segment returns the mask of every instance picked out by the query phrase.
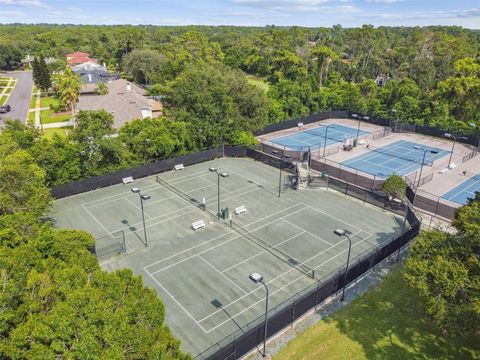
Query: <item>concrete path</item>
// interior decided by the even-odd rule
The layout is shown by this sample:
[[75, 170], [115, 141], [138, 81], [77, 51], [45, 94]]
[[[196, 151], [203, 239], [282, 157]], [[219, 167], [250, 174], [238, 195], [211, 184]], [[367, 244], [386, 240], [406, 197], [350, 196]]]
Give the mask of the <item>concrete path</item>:
[[71, 118], [70, 120], [62, 122], [51, 123], [47, 124], [43, 124], [42, 127], [43, 129], [52, 128], [59, 128], [67, 126], [74, 126], [74, 122]]
[[41, 101], [40, 102], [41, 95], [41, 91], [39, 90], [37, 90], [36, 96], [35, 111], [34, 122], [34, 126], [37, 128], [41, 128], [42, 124], [41, 123], [40, 113], [41, 109], [40, 107]]
[[[49, 110], [51, 108], [49, 107], [40, 107], [39, 110], [41, 111], [45, 110]], [[29, 113], [34, 112], [38, 109], [34, 108], [30, 108], [29, 111]], [[36, 96], [38, 95], [36, 94], [35, 94]]]

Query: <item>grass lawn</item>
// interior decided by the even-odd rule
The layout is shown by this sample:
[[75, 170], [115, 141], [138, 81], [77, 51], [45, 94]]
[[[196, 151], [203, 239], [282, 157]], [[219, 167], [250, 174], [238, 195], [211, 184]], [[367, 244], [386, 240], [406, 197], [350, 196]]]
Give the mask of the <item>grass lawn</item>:
[[42, 110], [40, 113], [41, 118], [41, 122], [44, 124], [59, 122], [63, 122], [67, 121], [71, 118], [71, 114], [66, 114], [58, 115], [53, 112], [54, 111], [49, 109], [47, 110]]
[[32, 96], [30, 104], [30, 109], [34, 109], [36, 104], [36, 96], [35, 94], [33, 95]]
[[29, 122], [33, 123], [35, 119], [35, 112], [29, 112], [29, 116], [28, 119], [29, 117]]
[[73, 126], [65, 126], [67, 127], [55, 128], [43, 129], [43, 134], [42, 136], [46, 138], [52, 138], [54, 134], [57, 134], [61, 136], [66, 136], [73, 130]]
[[8, 94], [12, 92], [13, 91], [13, 87], [10, 87], [6, 89], [5, 94]]
[[248, 75], [246, 76], [248, 83], [249, 83], [259, 88], [264, 92], [266, 93], [269, 89], [270, 86], [267, 81], [263, 77], [259, 77], [252, 75]]
[[57, 106], [59, 105], [59, 99], [55, 97], [41, 97], [40, 100], [40, 106], [43, 107], [49, 107], [50, 105]]
[[480, 340], [472, 338], [454, 339], [444, 338], [423, 313], [420, 307], [418, 298], [406, 285], [401, 273], [401, 268], [397, 268], [390, 273], [378, 287], [371, 289], [362, 296], [354, 300], [352, 304], [326, 318], [296, 337], [272, 359], [276, 360], [359, 359], [376, 359], [380, 360], [389, 359], [420, 359], [425, 360], [432, 359], [480, 359]]
[[7, 97], [5, 96], [0, 96], [0, 106], [3, 106], [5, 104]]

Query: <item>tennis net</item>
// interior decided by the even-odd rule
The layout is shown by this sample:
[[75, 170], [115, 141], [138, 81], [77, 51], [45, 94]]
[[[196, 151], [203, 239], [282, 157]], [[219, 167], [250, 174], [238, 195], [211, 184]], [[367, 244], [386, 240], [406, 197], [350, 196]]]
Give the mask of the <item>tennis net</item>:
[[[420, 155], [412, 155], [414, 156], [403, 155], [399, 154], [399, 149], [392, 149], [383, 147], [379, 148], [375, 147], [376, 146], [369, 145], [368, 149], [371, 151], [375, 152], [395, 158], [401, 159], [412, 162], [420, 164], [422, 164], [423, 157], [423, 153]], [[425, 159], [424, 165], [428, 166], [433, 167], [433, 162], [434, 161]]]
[[163, 179], [159, 176], [157, 174], [156, 179], [156, 181], [163, 186], [172, 192], [183, 198], [185, 200], [196, 207], [204, 211], [207, 211], [212, 217], [213, 220], [217, 215], [208, 210], [203, 202], [184, 192], [180, 190], [176, 187]]
[[231, 221], [230, 222], [231, 228], [252, 242], [268, 251], [273, 255], [287, 263], [300, 271], [311, 278], [315, 278], [315, 270], [309, 266], [301, 262], [272, 245], [251, 232]]

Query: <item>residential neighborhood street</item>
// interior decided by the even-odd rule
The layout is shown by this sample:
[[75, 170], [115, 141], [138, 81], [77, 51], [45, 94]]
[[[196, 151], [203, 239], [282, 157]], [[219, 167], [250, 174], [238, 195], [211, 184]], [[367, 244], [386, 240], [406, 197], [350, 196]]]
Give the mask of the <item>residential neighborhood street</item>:
[[15, 119], [19, 119], [23, 123], [25, 122], [31, 98], [33, 84], [32, 73], [31, 71], [17, 71], [1, 74], [4, 76], [8, 76], [17, 78], [16, 86], [14, 88], [7, 101], [12, 110], [6, 114], [0, 114], [0, 127], [4, 127], [4, 120], [8, 118]]

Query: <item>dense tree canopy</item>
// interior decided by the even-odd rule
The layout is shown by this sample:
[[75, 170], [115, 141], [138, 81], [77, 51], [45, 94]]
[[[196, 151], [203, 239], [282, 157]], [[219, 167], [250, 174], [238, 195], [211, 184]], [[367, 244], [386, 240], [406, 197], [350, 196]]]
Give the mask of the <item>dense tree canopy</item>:
[[424, 299], [424, 309], [442, 329], [451, 334], [468, 334], [478, 336], [480, 332], [480, 193], [477, 193], [476, 198], [457, 210], [453, 224], [458, 231], [455, 235], [436, 230], [422, 232], [412, 247], [410, 257], [407, 261], [407, 270], [406, 277], [409, 283]]
[[219, 65], [198, 65], [189, 67], [173, 81], [167, 83], [163, 91], [165, 95], [164, 102], [169, 108], [169, 117], [178, 121], [188, 121], [192, 127], [191, 135], [194, 139], [198, 147], [202, 148], [214, 146], [231, 140], [232, 131], [240, 130], [247, 130], [251, 132], [260, 128], [266, 124], [266, 107], [267, 99], [261, 90], [248, 83], [240, 71], [232, 70], [225, 66]]
[[[0, 136], [0, 175], [3, 180], [0, 185], [0, 298], [0, 358], [9, 359], [189, 359], [179, 351], [179, 342], [171, 334], [165, 323], [165, 311], [162, 303], [153, 290], [144, 288], [140, 277], [135, 277], [129, 269], [108, 273], [101, 269], [96, 258], [91, 252], [94, 245], [94, 237], [81, 231], [54, 229], [48, 218], [48, 212], [51, 201], [50, 192], [45, 183], [45, 172], [36, 164], [32, 153], [48, 172], [52, 172], [51, 166], [69, 165], [74, 168], [79, 165], [66, 161], [70, 155], [52, 153], [54, 159], [48, 159], [37, 133], [14, 122], [8, 122], [6, 130]], [[62, 147], [68, 153], [68, 146], [57, 137], [49, 146], [52, 151]]]

